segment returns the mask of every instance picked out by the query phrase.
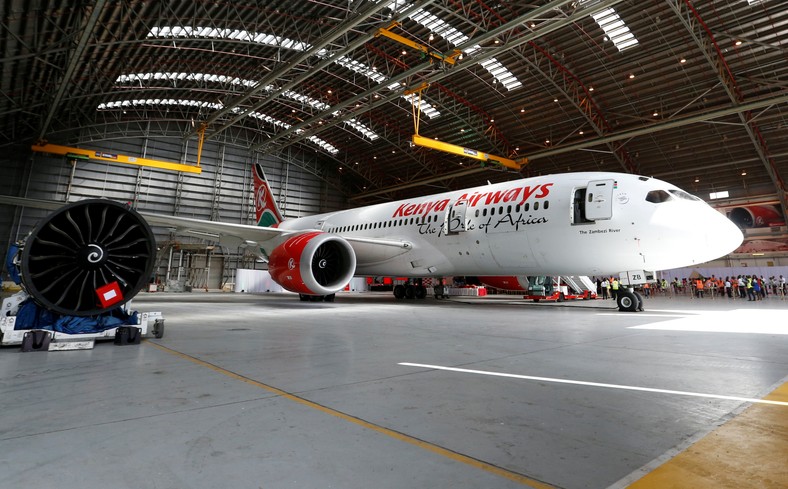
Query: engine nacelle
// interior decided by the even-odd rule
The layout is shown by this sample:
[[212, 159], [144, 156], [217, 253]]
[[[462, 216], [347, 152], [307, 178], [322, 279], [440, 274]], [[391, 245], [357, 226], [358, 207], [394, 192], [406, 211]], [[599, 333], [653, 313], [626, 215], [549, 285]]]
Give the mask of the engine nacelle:
[[269, 271], [273, 279], [285, 289], [297, 293], [311, 295], [329, 295], [341, 290], [350, 282], [356, 270], [356, 257], [354, 251], [348, 242], [339, 236], [318, 232], [310, 232], [290, 238], [272, 251], [269, 257]]
[[754, 205], [750, 206], [733, 208], [728, 211], [728, 218], [736, 224], [739, 228], [744, 229], [766, 227], [785, 224], [784, 218], [777, 207], [766, 205]]
[[23, 288], [40, 305], [62, 315], [81, 316], [97, 315], [123, 305], [134, 297], [148, 282], [152, 273], [156, 255], [156, 243], [149, 225], [137, 212], [122, 204], [104, 199], [90, 199], [69, 204], [55, 211], [37, 224], [23, 244], [19, 266]]

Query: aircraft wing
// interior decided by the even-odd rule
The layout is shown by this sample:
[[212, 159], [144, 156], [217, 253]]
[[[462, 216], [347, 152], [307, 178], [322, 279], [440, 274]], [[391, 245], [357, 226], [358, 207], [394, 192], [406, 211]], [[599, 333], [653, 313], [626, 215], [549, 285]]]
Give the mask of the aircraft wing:
[[222, 241], [228, 238], [235, 238], [245, 241], [264, 242], [277, 237], [288, 234], [294, 234], [293, 230], [280, 230], [276, 228], [205, 220], [143, 212], [138, 212], [150, 225], [163, 227], [172, 229], [176, 234], [187, 235], [210, 240]]
[[[204, 220], [176, 216], [172, 216], [143, 212], [138, 212], [150, 225], [171, 228], [176, 234], [193, 236], [204, 239], [224, 242], [237, 245], [252, 245], [288, 234], [297, 234], [303, 231], [294, 232], [287, 230], [280, 230], [275, 228]], [[7, 204], [55, 211], [68, 203], [60, 202], [0, 195], [0, 204]]]

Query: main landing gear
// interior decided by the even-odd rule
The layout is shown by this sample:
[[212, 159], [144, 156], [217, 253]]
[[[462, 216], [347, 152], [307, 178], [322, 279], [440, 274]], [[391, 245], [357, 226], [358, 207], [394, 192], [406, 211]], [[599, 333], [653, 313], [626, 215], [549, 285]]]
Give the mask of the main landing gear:
[[643, 311], [643, 297], [632, 289], [626, 289], [618, 293], [617, 302], [620, 311], [631, 312]]
[[335, 298], [335, 294], [325, 295], [315, 295], [299, 294], [299, 300], [307, 302], [307, 301], [316, 302], [334, 302]]
[[399, 284], [394, 287], [393, 292], [396, 299], [425, 299], [427, 294], [426, 289], [419, 280], [417, 284], [405, 283], [407, 284]]

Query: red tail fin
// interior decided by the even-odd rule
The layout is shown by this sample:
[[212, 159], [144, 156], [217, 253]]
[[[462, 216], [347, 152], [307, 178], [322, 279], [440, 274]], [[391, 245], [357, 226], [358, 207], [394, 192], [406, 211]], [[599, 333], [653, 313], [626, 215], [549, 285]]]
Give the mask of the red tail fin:
[[274, 227], [284, 220], [278, 208], [274, 199], [269, 185], [265, 177], [262, 167], [258, 162], [253, 165], [254, 193], [257, 226]]

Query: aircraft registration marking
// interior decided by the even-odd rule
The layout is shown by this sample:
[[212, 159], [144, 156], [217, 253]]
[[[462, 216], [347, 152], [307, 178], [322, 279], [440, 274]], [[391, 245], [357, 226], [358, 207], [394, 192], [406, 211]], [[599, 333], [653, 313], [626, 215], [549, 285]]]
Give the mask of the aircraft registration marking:
[[457, 368], [444, 366], [410, 363], [400, 363], [397, 365], [430, 369], [499, 377], [555, 383], [624, 390], [697, 397], [739, 401], [753, 403], [778, 405], [788, 407], [788, 402], [776, 401], [761, 399], [683, 391], [664, 389], [593, 382], [566, 379], [552, 378], [487, 371]]

